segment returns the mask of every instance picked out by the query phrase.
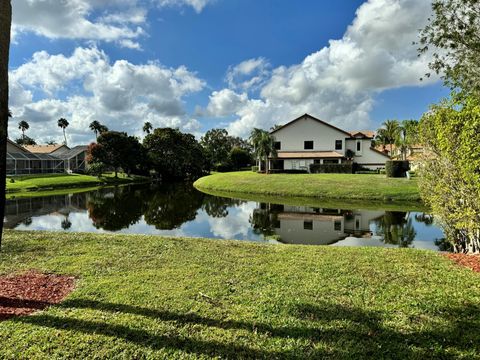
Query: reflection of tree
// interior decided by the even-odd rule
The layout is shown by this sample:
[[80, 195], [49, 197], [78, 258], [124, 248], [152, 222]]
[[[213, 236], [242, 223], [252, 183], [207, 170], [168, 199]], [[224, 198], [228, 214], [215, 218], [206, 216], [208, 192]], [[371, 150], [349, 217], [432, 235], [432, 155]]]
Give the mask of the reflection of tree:
[[243, 203], [243, 201], [235, 199], [226, 198], [208, 195], [205, 195], [203, 202], [203, 208], [208, 215], [216, 218], [220, 218], [228, 216], [228, 208], [234, 206], [238, 206]]
[[132, 187], [117, 187], [112, 190], [104, 191], [100, 191], [93, 193], [88, 200], [88, 204], [89, 216], [97, 229], [102, 229], [110, 231], [117, 231], [128, 227], [138, 222], [142, 215], [142, 211], [144, 207], [144, 202], [141, 191]]
[[150, 225], [154, 225], [157, 229], [164, 230], [169, 230], [180, 227], [185, 222], [194, 220], [197, 214], [197, 210], [201, 208], [204, 197], [202, 193], [198, 191], [188, 184], [175, 184], [162, 187], [147, 196], [147, 202], [144, 216], [146, 222]]
[[423, 213], [421, 214], [416, 214], [415, 216], [415, 220], [418, 222], [424, 223], [427, 226], [431, 226], [434, 222], [434, 217], [435, 216]]
[[250, 219], [250, 223], [252, 224], [253, 232], [260, 235], [269, 236], [275, 235], [275, 226], [278, 222], [278, 212], [273, 209], [269, 209], [269, 206], [266, 204], [261, 204], [260, 207], [254, 210]]
[[397, 245], [400, 247], [409, 247], [415, 238], [416, 234], [411, 218], [406, 219], [408, 215], [404, 212], [393, 212], [387, 211], [381, 219], [376, 221], [376, 225], [378, 226], [378, 234], [383, 236], [383, 241], [387, 244]]
[[67, 215], [69, 214], [65, 215], [65, 219], [61, 222], [61, 226], [63, 230], [67, 230], [71, 228], [72, 224], [70, 220], [69, 219], [69, 215]]

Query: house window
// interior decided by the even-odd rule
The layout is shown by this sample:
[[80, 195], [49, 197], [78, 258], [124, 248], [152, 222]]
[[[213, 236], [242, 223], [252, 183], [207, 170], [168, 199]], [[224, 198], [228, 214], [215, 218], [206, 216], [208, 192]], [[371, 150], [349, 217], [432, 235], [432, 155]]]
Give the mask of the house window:
[[342, 150], [343, 146], [343, 144], [342, 140], [336, 140], [335, 143], [335, 150]]
[[341, 222], [340, 220], [336, 220], [334, 223], [334, 230], [337, 231], [341, 231]]
[[314, 164], [321, 164], [321, 160], [319, 159], [314, 159]]
[[314, 142], [312, 141], [304, 141], [304, 149], [307, 150], [313, 150], [314, 146]]
[[313, 230], [313, 221], [311, 220], [305, 220], [304, 223], [304, 229], [307, 230]]
[[360, 152], [361, 150], [361, 141], [357, 141], [357, 152]]
[[276, 141], [274, 145], [274, 146], [276, 150], [280, 150], [281, 148], [281, 143], [280, 141]]

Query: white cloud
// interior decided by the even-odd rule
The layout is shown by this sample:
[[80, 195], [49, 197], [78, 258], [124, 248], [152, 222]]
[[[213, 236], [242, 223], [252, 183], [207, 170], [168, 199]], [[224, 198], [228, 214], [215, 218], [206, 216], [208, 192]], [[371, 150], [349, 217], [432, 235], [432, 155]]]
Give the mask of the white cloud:
[[[145, 21], [146, 11], [137, 7], [137, 0], [122, 0], [118, 1], [104, 0], [61, 0], [14, 0], [13, 5], [13, 40], [16, 41], [21, 32], [32, 32], [53, 39], [61, 38], [91, 40], [98, 40], [117, 43], [122, 46], [133, 48], [141, 47], [134, 41], [145, 33], [141, 26]], [[109, 15], [96, 17], [93, 14], [109, 8]]]
[[220, 91], [215, 91], [211, 94], [209, 98], [210, 100], [205, 112], [204, 111], [202, 115], [217, 117], [221, 117], [235, 113], [241, 109], [247, 102], [248, 98], [247, 94], [238, 94], [233, 91], [229, 89], [224, 89]]
[[157, 0], [160, 7], [161, 6], [189, 6], [193, 8], [197, 13], [199, 13], [210, 3], [214, 2], [216, 0]]
[[[299, 64], [288, 67], [278, 67], [271, 72], [268, 79], [261, 88], [260, 97], [242, 101], [242, 105], [238, 108], [219, 101], [219, 94], [223, 94], [223, 90], [212, 94], [208, 108], [215, 109], [215, 113], [223, 116], [236, 114], [237, 118], [228, 128], [231, 133], [244, 136], [254, 127], [268, 128], [275, 124], [282, 124], [306, 112], [346, 129], [370, 127], [369, 114], [374, 104], [374, 96], [383, 90], [407, 86], [421, 86], [438, 80], [433, 78], [422, 84], [419, 80], [427, 70], [428, 57], [418, 57], [416, 47], [411, 44], [417, 39], [419, 29], [424, 26], [430, 13], [430, 0], [370, 0], [359, 7], [354, 20], [340, 40], [331, 40], [329, 45], [308, 56]], [[228, 83], [236, 74], [249, 75], [263, 63], [258, 59], [250, 59], [231, 69], [227, 77]], [[230, 87], [236, 87], [238, 83], [232, 80]]]
[[251, 89], [255, 89], [263, 84], [266, 79], [269, 75], [269, 71], [270, 65], [266, 59], [262, 58], [258, 58], [254, 59], [248, 59], [234, 66], [230, 66], [227, 72], [225, 79], [231, 89], [241, 89], [247, 91]]
[[[198, 132], [199, 123], [187, 115], [184, 108], [183, 97], [203, 89], [206, 83], [185, 67], [167, 68], [156, 62], [137, 65], [124, 60], [118, 60], [112, 64], [106, 54], [95, 47], [90, 48], [77, 48], [70, 57], [63, 55], [52, 55], [42, 51], [34, 54], [31, 61], [10, 72], [12, 86], [10, 91], [14, 122], [21, 120], [29, 121], [31, 126], [29, 135], [41, 142], [53, 138], [61, 140], [61, 132], [56, 125], [56, 120], [60, 117], [66, 117], [71, 123], [67, 131], [72, 143], [86, 143], [94, 139], [87, 127], [92, 120], [97, 120], [113, 129], [125, 131], [132, 134], [141, 135], [142, 124], [148, 120], [155, 126], [167, 126], [176, 127], [193, 132]], [[71, 94], [65, 98], [64, 93]]]

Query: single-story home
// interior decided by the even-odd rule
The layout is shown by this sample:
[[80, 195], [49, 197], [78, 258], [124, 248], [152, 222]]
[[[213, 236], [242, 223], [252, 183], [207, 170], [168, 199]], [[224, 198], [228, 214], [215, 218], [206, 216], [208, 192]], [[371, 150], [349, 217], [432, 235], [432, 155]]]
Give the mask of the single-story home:
[[86, 162], [87, 150], [88, 146], [77, 146], [71, 149], [65, 145], [47, 145], [21, 146], [10, 140], [7, 140], [7, 175], [14, 175], [36, 174], [49, 173], [84, 172], [87, 166]]
[[275, 147], [278, 155], [269, 159], [269, 170], [304, 170], [309, 171], [311, 164], [340, 164], [352, 161], [365, 168], [374, 169], [384, 168], [386, 161], [390, 159], [388, 155], [372, 147], [372, 141], [375, 135], [375, 131], [345, 131], [308, 114], [303, 115], [272, 131], [271, 135], [275, 138]]

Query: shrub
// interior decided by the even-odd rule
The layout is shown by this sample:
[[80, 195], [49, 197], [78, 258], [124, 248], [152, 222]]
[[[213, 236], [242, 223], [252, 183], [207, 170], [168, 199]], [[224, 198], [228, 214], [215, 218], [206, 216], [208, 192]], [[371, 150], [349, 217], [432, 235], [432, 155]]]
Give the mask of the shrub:
[[89, 164], [87, 172], [91, 175], [94, 176], [99, 177], [105, 172], [106, 168], [104, 163], [100, 162], [94, 162], [90, 164]]
[[233, 168], [231, 164], [229, 163], [218, 163], [213, 166], [213, 170], [219, 172], [229, 172], [233, 170]]
[[258, 172], [259, 171], [259, 167], [257, 166], [252, 166], [251, 169], [252, 172]]
[[410, 161], [389, 160], [386, 163], [386, 173], [387, 177], [391, 177], [395, 178], [404, 177], [406, 176], [406, 172], [410, 169], [409, 162]]
[[377, 170], [362, 170], [360, 171], [356, 171], [355, 174], [379, 174], [379, 171]]
[[351, 163], [347, 163], [345, 164], [310, 164], [310, 172], [313, 173], [345, 173], [352, 174], [353, 172], [353, 164]]
[[9, 181], [11, 183], [15, 183], [15, 179], [14, 178], [10, 178]]

